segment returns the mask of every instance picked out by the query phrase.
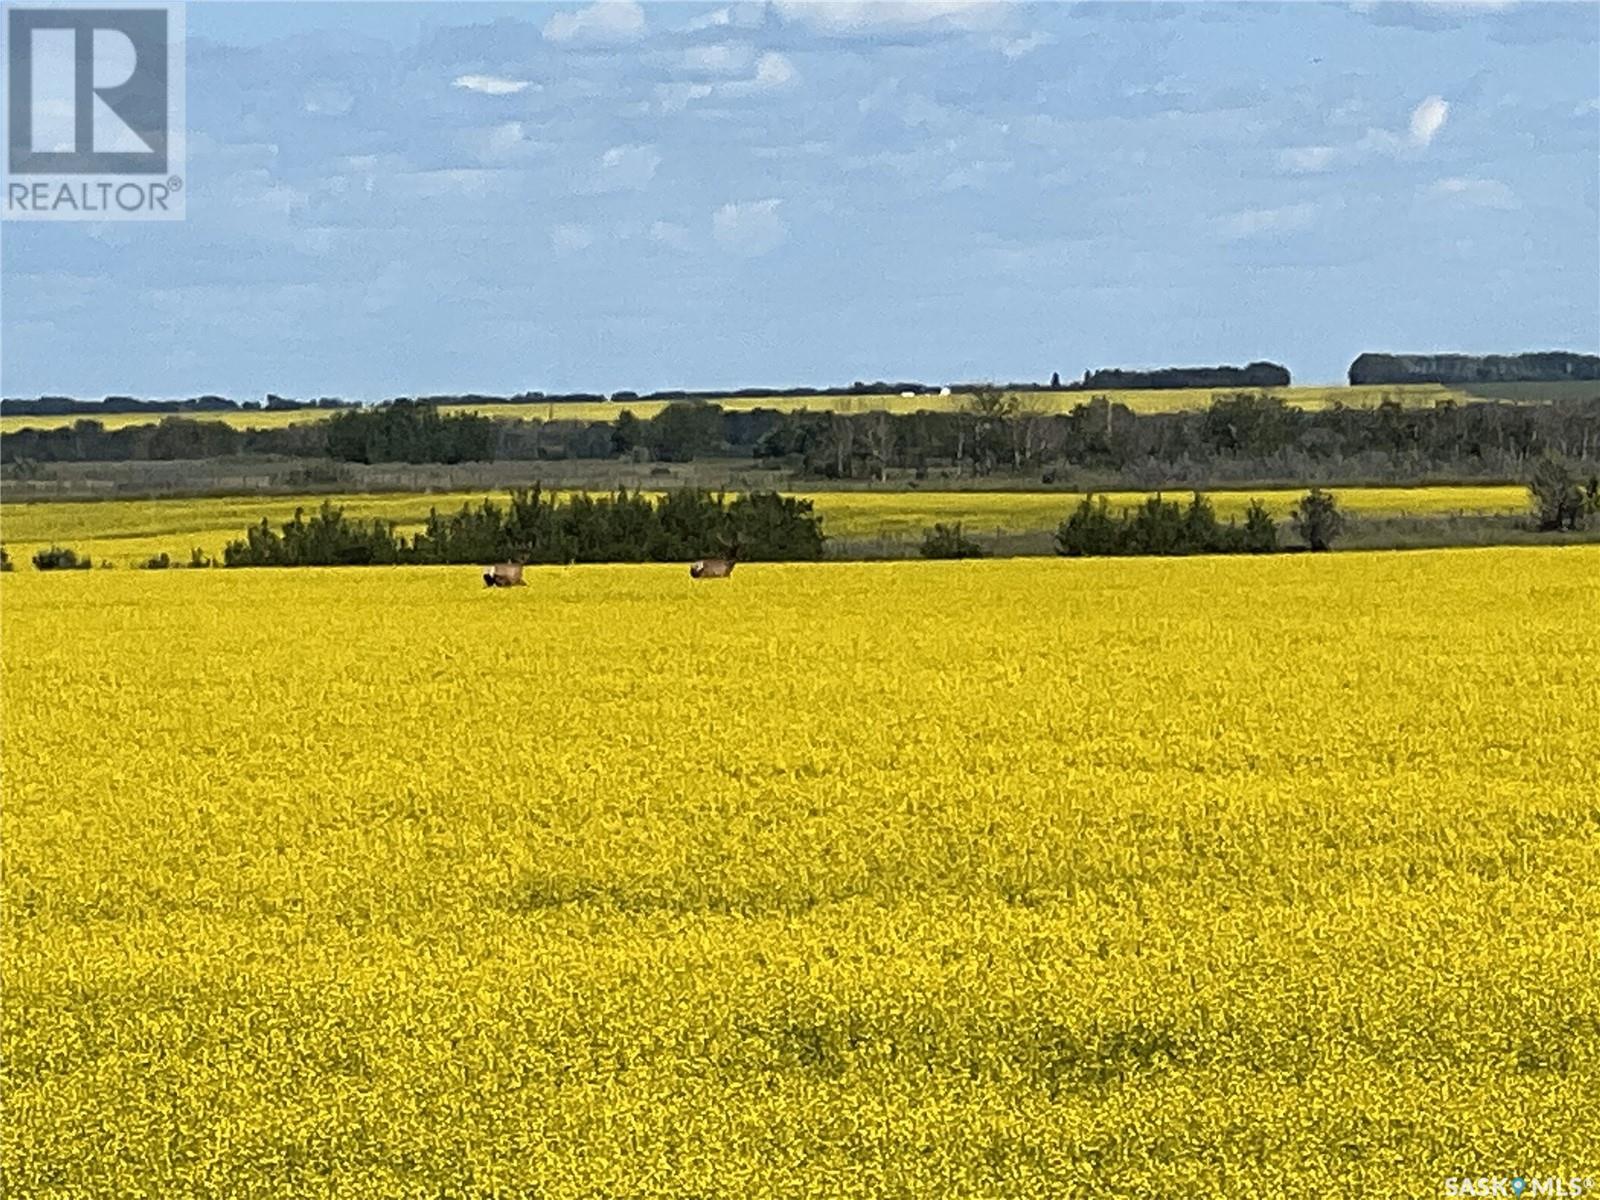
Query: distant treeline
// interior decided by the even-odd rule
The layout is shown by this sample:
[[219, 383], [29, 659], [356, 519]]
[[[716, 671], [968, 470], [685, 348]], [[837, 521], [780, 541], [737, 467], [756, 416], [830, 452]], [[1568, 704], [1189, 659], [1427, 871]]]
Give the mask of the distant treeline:
[[1348, 376], [1351, 385], [1436, 383], [1445, 384], [1582, 381], [1600, 380], [1600, 356], [1551, 351], [1502, 356], [1498, 355], [1477, 356], [1460, 354], [1426, 355], [1365, 353], [1356, 358], [1349, 369]]
[[[1543, 382], [1600, 379], [1600, 356], [1554, 351], [1503, 356], [1360, 354], [1348, 369], [1350, 385], [1429, 383]], [[915, 381], [855, 381], [848, 385], [720, 389], [549, 393], [533, 390], [507, 395], [450, 392], [395, 399], [429, 406], [475, 406], [658, 401], [705, 401], [816, 396], [881, 396], [963, 394], [991, 385], [971, 382], [939, 385]], [[1289, 369], [1271, 361], [1255, 361], [1244, 367], [1176, 367], [1145, 370], [1114, 368], [1085, 371], [1079, 381], [1063, 383], [1058, 372], [1048, 382], [1016, 381], [1000, 385], [1008, 392], [1282, 388], [1293, 384]], [[150, 400], [120, 395], [91, 400], [60, 396], [0, 399], [0, 416], [41, 416], [276, 411], [375, 407], [335, 397], [300, 400], [269, 393], [263, 400], [237, 400], [213, 394], [178, 400]]]
[[1286, 367], [1270, 362], [1253, 362], [1243, 368], [1224, 366], [1214, 367], [1170, 368], [1148, 371], [1108, 369], [1085, 373], [1081, 382], [1068, 390], [1138, 390], [1210, 388], [1273, 388], [1290, 386], [1291, 376]]
[[447, 414], [411, 401], [338, 413], [331, 420], [240, 431], [220, 422], [172, 417], [115, 431], [86, 419], [56, 430], [23, 430], [0, 437], [0, 458], [9, 463], [195, 459], [249, 454], [370, 463], [618, 459], [678, 463], [707, 458], [753, 458], [815, 478], [884, 480], [890, 471], [984, 476], [1000, 471], [1051, 472], [1082, 468], [1140, 479], [1402, 479], [1431, 474], [1518, 477], [1526, 460], [1548, 451], [1588, 464], [1600, 462], [1600, 391], [1591, 400], [1532, 406], [1493, 401], [1406, 408], [1390, 401], [1371, 408], [1297, 409], [1275, 396], [1253, 393], [1218, 394], [1206, 410], [1142, 415], [1098, 395], [1064, 413], [1035, 411], [1021, 395], [991, 391], [963, 411], [904, 414], [726, 409], [706, 403], [673, 403], [648, 420], [623, 410], [615, 421], [498, 420], [470, 413]]
[[264, 401], [240, 401], [216, 395], [208, 395], [178, 400], [149, 400], [126, 396], [108, 396], [100, 400], [85, 400], [61, 396], [44, 396], [32, 399], [10, 398], [0, 399], [0, 416], [46, 416], [79, 415], [91, 416], [133, 414], [178, 414], [204, 412], [274, 411], [316, 409], [337, 409], [355, 406], [355, 402], [330, 397], [301, 401], [268, 394]]
[[321, 566], [389, 564], [487, 564], [505, 561], [528, 563], [671, 562], [732, 553], [747, 561], [792, 561], [821, 559], [825, 537], [811, 501], [765, 491], [732, 498], [684, 489], [655, 497], [623, 489], [612, 495], [553, 495], [536, 488], [512, 491], [505, 506], [488, 500], [447, 515], [432, 509], [424, 528], [411, 539], [397, 533], [391, 521], [350, 519], [328, 501], [308, 519], [298, 508], [293, 519], [275, 531], [265, 519], [224, 549], [224, 566]]
[[[897, 396], [903, 394], [938, 395], [945, 387], [914, 382], [857, 381], [847, 386], [817, 387], [748, 387], [736, 389], [702, 390], [668, 389], [644, 393], [624, 389], [613, 393], [527, 391], [509, 395], [469, 393], [398, 397], [386, 403], [406, 402], [439, 407], [475, 407], [549, 404], [657, 401], [690, 401], [744, 398], [819, 396]], [[97, 401], [60, 396], [0, 399], [0, 416], [100, 416], [118, 414], [181, 414], [203, 412], [248, 412], [377, 407], [335, 397], [299, 400], [268, 394], [264, 401], [240, 401], [215, 395], [176, 400], [148, 400], [125, 396], [108, 396]], [[1037, 390], [1047, 385], [1023, 382], [1015, 388]]]
[[[942, 385], [910, 381], [857, 381], [845, 386], [745, 387], [734, 389], [669, 389], [644, 392], [623, 389], [612, 393], [527, 391], [507, 396], [470, 393], [399, 397], [386, 403], [406, 402], [441, 407], [480, 407], [542, 404], [701, 401], [819, 396], [931, 396], [951, 392], [962, 393], [985, 385], [973, 382]], [[278, 411], [375, 407], [333, 397], [299, 400], [268, 394], [264, 401], [239, 401], [214, 394], [180, 400], [147, 400], [126, 396], [109, 396], [99, 401], [59, 396], [0, 399], [0, 416], [43, 416]], [[1254, 363], [1245, 368], [1174, 368], [1145, 372], [1120, 370], [1086, 371], [1081, 382], [1063, 384], [1056, 373], [1049, 382], [1021, 381], [1004, 384], [1007, 391], [1025, 392], [1121, 388], [1266, 387], [1289, 386], [1289, 371], [1271, 363]]]

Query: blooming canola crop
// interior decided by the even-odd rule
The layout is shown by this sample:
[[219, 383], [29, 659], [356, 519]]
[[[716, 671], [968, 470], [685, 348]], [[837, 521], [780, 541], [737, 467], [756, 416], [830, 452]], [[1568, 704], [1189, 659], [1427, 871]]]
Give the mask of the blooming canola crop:
[[1436, 1194], [1449, 1176], [1600, 1176], [1600, 1035], [1599, 547], [1217, 559], [745, 564], [728, 581], [694, 582], [680, 566], [530, 567], [524, 589], [483, 589], [473, 568], [17, 573], [0, 579], [3, 680], [3, 1171], [8, 1195], [942, 1196]]

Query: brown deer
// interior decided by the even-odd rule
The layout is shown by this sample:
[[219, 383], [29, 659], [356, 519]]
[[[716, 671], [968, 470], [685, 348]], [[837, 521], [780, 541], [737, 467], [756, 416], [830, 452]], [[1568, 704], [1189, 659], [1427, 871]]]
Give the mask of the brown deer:
[[523, 564], [519, 562], [507, 562], [493, 565], [483, 576], [485, 587], [506, 587], [523, 586]]
[[739, 548], [737, 540], [730, 542], [719, 536], [718, 540], [725, 550], [724, 556], [704, 558], [693, 563], [690, 567], [691, 577], [695, 579], [710, 578], [725, 578], [730, 576], [735, 566]]

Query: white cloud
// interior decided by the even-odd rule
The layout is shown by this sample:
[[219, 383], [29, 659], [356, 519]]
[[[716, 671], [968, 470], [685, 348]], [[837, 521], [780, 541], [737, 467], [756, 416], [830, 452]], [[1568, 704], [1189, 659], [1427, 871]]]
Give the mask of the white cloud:
[[1450, 109], [1449, 101], [1432, 94], [1417, 104], [1410, 114], [1407, 131], [1403, 135], [1384, 128], [1370, 128], [1357, 140], [1340, 145], [1315, 145], [1284, 148], [1277, 153], [1280, 170], [1294, 174], [1311, 174], [1354, 165], [1375, 156], [1399, 158], [1414, 157], [1416, 153], [1428, 147], [1446, 123]]
[[1024, 57], [1036, 50], [1053, 43], [1056, 39], [1048, 33], [1036, 32], [1026, 36], [1012, 39], [996, 38], [993, 45], [1006, 59], [1014, 60]]
[[695, 18], [679, 28], [679, 32], [691, 33], [713, 30], [737, 29], [742, 30], [759, 30], [767, 23], [767, 0], [748, 0], [719, 8]]
[[488, 75], [468, 74], [455, 78], [451, 86], [457, 88], [494, 96], [517, 94], [532, 86], [530, 81], [512, 79]]
[[1014, 165], [1011, 161], [977, 161], [957, 167], [948, 173], [942, 181], [940, 187], [942, 191], [952, 191], [964, 189], [984, 190], [997, 175], [1005, 174], [1013, 169]]
[[749, 46], [737, 43], [714, 43], [709, 45], [690, 47], [684, 51], [681, 60], [684, 69], [694, 72], [710, 74], [726, 74], [739, 72], [748, 68], [753, 52]]
[[1498, 180], [1477, 178], [1450, 177], [1439, 180], [1426, 189], [1426, 197], [1432, 200], [1477, 207], [1507, 210], [1518, 207], [1518, 199], [1508, 186]]
[[683, 27], [685, 32], [693, 32], [707, 29], [728, 27], [732, 22], [732, 15], [729, 9], [725, 7], [713, 11], [700, 17], [696, 18]]
[[712, 220], [713, 235], [719, 244], [736, 253], [752, 256], [766, 253], [782, 244], [787, 238], [788, 230], [778, 211], [782, 201], [774, 198], [757, 201], [725, 204], [714, 212]]
[[652, 241], [678, 249], [687, 249], [690, 243], [690, 234], [688, 229], [678, 224], [662, 221], [656, 221], [649, 227], [648, 234]]
[[692, 102], [710, 97], [713, 93], [712, 85], [704, 83], [669, 83], [657, 85], [655, 93], [660, 111], [667, 113], [682, 111]]
[[554, 14], [544, 26], [543, 35], [548, 40], [558, 42], [611, 43], [636, 40], [644, 34], [646, 26], [643, 8], [633, 0], [599, 0], [599, 2], [582, 9]]
[[1412, 144], [1421, 147], [1429, 145], [1447, 120], [1449, 112], [1449, 103], [1438, 95], [1430, 95], [1417, 105], [1411, 115], [1409, 129]]
[[908, 28], [938, 23], [968, 29], [989, 27], [1005, 19], [1008, 5], [987, 0], [777, 0], [776, 9], [786, 20], [799, 20], [824, 31], [838, 33], [868, 33], [886, 28]]
[[768, 52], [761, 55], [756, 64], [755, 76], [750, 85], [756, 90], [768, 90], [782, 87], [795, 79], [798, 74], [790, 60], [781, 53]]
[[642, 190], [653, 178], [663, 158], [652, 145], [619, 145], [606, 150], [600, 158], [591, 190], [598, 191]]
[[560, 253], [571, 253], [583, 250], [593, 244], [594, 238], [593, 232], [587, 227], [579, 224], [560, 224], [550, 229], [550, 238], [553, 249]]
[[798, 72], [786, 56], [776, 52], [765, 52], [757, 59], [752, 77], [715, 83], [672, 83], [657, 85], [655, 92], [660, 112], [680, 112], [693, 102], [713, 97], [734, 98], [776, 91], [791, 85], [798, 77]]
[[1309, 227], [1317, 217], [1318, 205], [1309, 202], [1275, 208], [1246, 210], [1232, 214], [1222, 221], [1222, 232], [1230, 241], [1299, 230]]
[[812, 139], [801, 143], [786, 145], [780, 144], [751, 147], [751, 153], [755, 158], [770, 159], [782, 159], [812, 157], [827, 154], [832, 148], [832, 142]]
[[1327, 170], [1340, 158], [1340, 152], [1336, 147], [1324, 145], [1289, 148], [1279, 152], [1279, 163], [1282, 168], [1293, 173], [1315, 173]]
[[548, 150], [551, 143], [539, 141], [529, 137], [525, 125], [518, 120], [499, 124], [486, 129], [471, 130], [462, 139], [480, 161], [490, 164], [503, 165], [528, 159], [538, 152]]
[[312, 87], [305, 95], [302, 108], [306, 113], [314, 115], [347, 116], [354, 107], [355, 97], [349, 91], [336, 85], [322, 85]]

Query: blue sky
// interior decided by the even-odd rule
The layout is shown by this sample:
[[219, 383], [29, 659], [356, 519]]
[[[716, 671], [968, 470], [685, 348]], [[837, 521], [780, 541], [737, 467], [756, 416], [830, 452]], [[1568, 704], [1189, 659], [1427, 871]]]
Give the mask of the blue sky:
[[1281, 360], [1301, 382], [1335, 382], [1358, 351], [1600, 349], [1600, 6], [1589, 4], [633, 4], [598, 5], [190, 3], [188, 11], [188, 221], [168, 224], [15, 224], [2, 231], [4, 393], [382, 397], [442, 392], [830, 384], [858, 379], [1034, 379], [1103, 367]]

